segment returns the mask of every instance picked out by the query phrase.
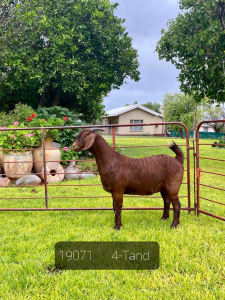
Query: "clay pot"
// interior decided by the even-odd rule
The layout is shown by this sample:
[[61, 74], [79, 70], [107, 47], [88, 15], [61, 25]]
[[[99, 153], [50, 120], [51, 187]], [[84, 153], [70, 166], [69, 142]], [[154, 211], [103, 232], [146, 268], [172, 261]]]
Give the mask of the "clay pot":
[[20, 152], [14, 151], [16, 152], [11, 151], [4, 154], [2, 155], [3, 159], [2, 168], [7, 177], [12, 178], [19, 178], [27, 174], [30, 174], [33, 166], [33, 158], [32, 151]]
[[[45, 150], [45, 155], [46, 163], [49, 161], [60, 161], [61, 157], [61, 153], [60, 150], [53, 147], [52, 144], [53, 140], [49, 137], [45, 139], [45, 149], [49, 149], [50, 150]], [[42, 170], [44, 165], [43, 162], [43, 156], [42, 143], [41, 141], [41, 146], [33, 150], [33, 155], [34, 161], [38, 161], [36, 162], [34, 162], [34, 169], [35, 173], [39, 173], [40, 174], [36, 174], [41, 177], [43, 170]], [[59, 162], [58, 163], [59, 165]]]
[[6, 187], [10, 185], [11, 184], [11, 180], [7, 177], [0, 177], [0, 186], [2, 186]]
[[3, 155], [2, 151], [1, 150], [2, 148], [0, 146], [0, 165], [2, 168]]
[[[63, 180], [64, 178], [64, 170], [62, 166], [59, 163], [55, 162], [49, 162], [47, 163], [46, 164], [46, 169], [47, 183], [59, 182]], [[41, 177], [44, 181], [45, 178], [44, 175], [44, 168], [43, 166], [41, 173], [42, 173]]]

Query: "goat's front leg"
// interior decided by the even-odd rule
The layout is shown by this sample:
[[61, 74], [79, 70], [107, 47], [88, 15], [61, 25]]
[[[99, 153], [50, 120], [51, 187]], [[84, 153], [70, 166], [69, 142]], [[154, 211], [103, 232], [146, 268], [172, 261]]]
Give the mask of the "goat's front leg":
[[112, 193], [113, 201], [113, 207], [115, 215], [115, 224], [114, 229], [120, 230], [121, 225], [122, 227], [121, 214], [123, 203], [123, 194], [117, 193]]

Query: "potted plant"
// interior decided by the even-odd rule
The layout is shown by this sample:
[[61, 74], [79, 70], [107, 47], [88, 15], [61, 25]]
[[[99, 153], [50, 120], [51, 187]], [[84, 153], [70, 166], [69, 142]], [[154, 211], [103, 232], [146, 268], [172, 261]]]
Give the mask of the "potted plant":
[[[31, 172], [33, 164], [33, 158], [32, 151], [28, 151], [39, 144], [39, 137], [34, 130], [0, 130], [0, 136], [1, 158], [1, 166], [5, 174], [10, 178], [19, 178], [26, 174]], [[7, 127], [1, 128], [0, 129], [21, 128], [25, 127], [24, 123], [19, 124], [18, 122], [14, 122], [14, 124]], [[9, 151], [14, 150], [16, 151]]]
[[[54, 162], [59, 162], [61, 158], [61, 154], [59, 149], [53, 147], [52, 142], [54, 141], [58, 141], [59, 136], [60, 132], [58, 129], [46, 129], [45, 131], [44, 129], [45, 145], [45, 156], [46, 162], [50, 161]], [[37, 114], [32, 114], [31, 116], [27, 118], [28, 123], [29, 127], [54, 127], [63, 126], [66, 122], [65, 118], [49, 118], [48, 120], [41, 118], [39, 118]], [[40, 176], [43, 172], [43, 157], [42, 138], [42, 134], [41, 130], [36, 130], [36, 134], [39, 139], [39, 143], [37, 148], [33, 150], [34, 166], [34, 171]], [[51, 167], [49, 164], [47, 165]]]

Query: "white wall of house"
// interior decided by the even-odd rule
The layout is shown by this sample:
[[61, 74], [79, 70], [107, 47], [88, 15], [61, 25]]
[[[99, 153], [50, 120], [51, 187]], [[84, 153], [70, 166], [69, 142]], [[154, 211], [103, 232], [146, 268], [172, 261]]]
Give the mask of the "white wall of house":
[[[125, 135], [149, 135], [160, 134], [158, 135], [164, 134], [165, 130], [165, 126], [164, 125], [142, 126], [135, 126], [135, 123], [160, 123], [164, 122], [162, 117], [153, 115], [147, 112], [142, 110], [142, 109], [137, 108], [132, 110], [115, 117], [106, 118], [102, 118], [102, 125], [111, 124], [128, 124], [132, 123], [133, 125], [132, 126], [124, 127], [120, 127], [116, 129], [116, 134]], [[111, 133], [109, 129], [106, 132]]]
[[[117, 117], [112, 117], [108, 118], [106, 117], [102, 118], [101, 123], [100, 121], [100, 125], [106, 125], [115, 124], [119, 124], [119, 116], [115, 116]], [[107, 133], [110, 134], [112, 133], [112, 131], [110, 127], [107, 127], [105, 128]], [[119, 132], [119, 129], [121, 128], [116, 128], [116, 134], [120, 133]]]
[[200, 127], [199, 131], [202, 132], [215, 132], [215, 131], [212, 127], [208, 126], [204, 126], [204, 125]]

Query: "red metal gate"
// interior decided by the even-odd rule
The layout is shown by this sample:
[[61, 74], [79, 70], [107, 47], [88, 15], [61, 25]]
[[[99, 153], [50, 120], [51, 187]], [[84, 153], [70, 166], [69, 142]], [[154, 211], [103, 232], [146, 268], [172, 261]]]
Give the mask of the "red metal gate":
[[197, 201], [196, 205], [197, 209], [197, 214], [202, 213], [216, 218], [225, 221], [225, 187], [224, 183], [225, 175], [225, 139], [222, 140], [222, 143], [217, 143], [209, 141], [207, 142], [200, 142], [199, 135], [200, 127], [205, 123], [209, 124], [216, 123], [220, 123], [225, 122], [225, 120], [213, 120], [209, 121], [204, 121], [199, 124], [197, 128], [196, 137], [196, 160], [197, 182]]
[[[26, 197], [25, 198], [20, 188], [20, 197], [16, 195], [16, 197], [1, 197], [1, 200], [6, 200], [10, 207], [0, 207], [0, 211], [43, 211], [66, 210], [112, 210], [112, 207], [75, 207], [64, 207], [65, 203], [64, 200], [78, 200], [92, 199], [111, 198], [111, 196], [99, 195], [93, 195], [90, 189], [91, 196], [82, 194], [74, 196], [75, 195], [63, 196], [61, 193], [61, 188], [64, 188], [66, 194], [66, 189], [70, 187], [74, 187], [74, 190], [79, 189], [80, 192], [83, 186], [90, 186], [92, 189], [96, 186], [101, 186], [101, 183], [89, 184], [68, 184], [64, 181], [61, 185], [47, 184], [47, 177], [46, 164], [49, 162], [61, 162], [59, 161], [47, 161], [45, 153], [46, 149], [45, 143], [43, 138], [42, 148], [43, 152], [44, 169], [43, 173], [44, 179], [41, 186], [35, 186], [32, 196]], [[185, 169], [186, 177], [186, 181], [181, 184], [186, 186], [186, 195], [179, 195], [179, 197], [187, 199], [186, 205], [182, 205], [181, 209], [186, 210], [189, 212], [195, 208], [191, 208], [190, 177], [190, 167], [189, 152], [192, 148], [189, 147], [189, 133], [187, 127], [183, 124], [179, 122], [166, 122], [160, 123], [135, 124], [135, 126], [160, 126], [176, 124], [180, 125], [186, 133], [185, 143], [178, 145], [185, 148], [186, 156], [186, 165]], [[12, 131], [17, 130], [41, 130], [42, 134], [44, 138], [44, 131], [48, 129], [57, 129], [61, 130], [66, 129], [90, 128], [90, 126], [86, 126], [81, 127], [77, 126], [72, 126], [68, 127], [35, 128], [13, 129], [0, 129], [1, 130], [8, 130]], [[116, 127], [127, 127], [132, 126], [129, 124], [117, 125], [111, 125], [91, 126], [92, 127], [105, 128], [107, 127], [112, 128], [112, 146], [114, 150], [117, 148], [115, 130]], [[163, 210], [163, 207], [151, 207], [124, 207], [123, 210]], [[12, 199], [12, 202], [17, 200], [24, 204], [25, 207], [15, 207], [11, 202]], [[169, 147], [166, 145], [144, 145], [139, 147]], [[53, 201], [57, 199], [63, 203], [58, 206], [60, 207], [54, 207]], [[53, 187], [57, 187], [59, 192], [55, 195], [51, 195]], [[146, 196], [141, 198], [161, 198], [161, 196]], [[32, 202], [36, 203], [37, 199], [40, 200], [40, 204], [37, 208]], [[136, 146], [121, 146], [120, 144], [119, 148], [131, 148]], [[25, 189], [30, 187], [32, 189], [33, 185], [27, 186], [18, 186]], [[42, 194], [39, 193], [34, 190], [39, 188], [42, 189]], [[124, 197], [135, 198], [140, 198], [139, 196], [133, 196], [129, 195]], [[12, 185], [8, 188], [19, 188], [14, 185]], [[16, 163], [14, 160], [9, 163]], [[19, 150], [10, 150], [14, 152]], [[38, 196], [34, 197], [36, 192]]]

